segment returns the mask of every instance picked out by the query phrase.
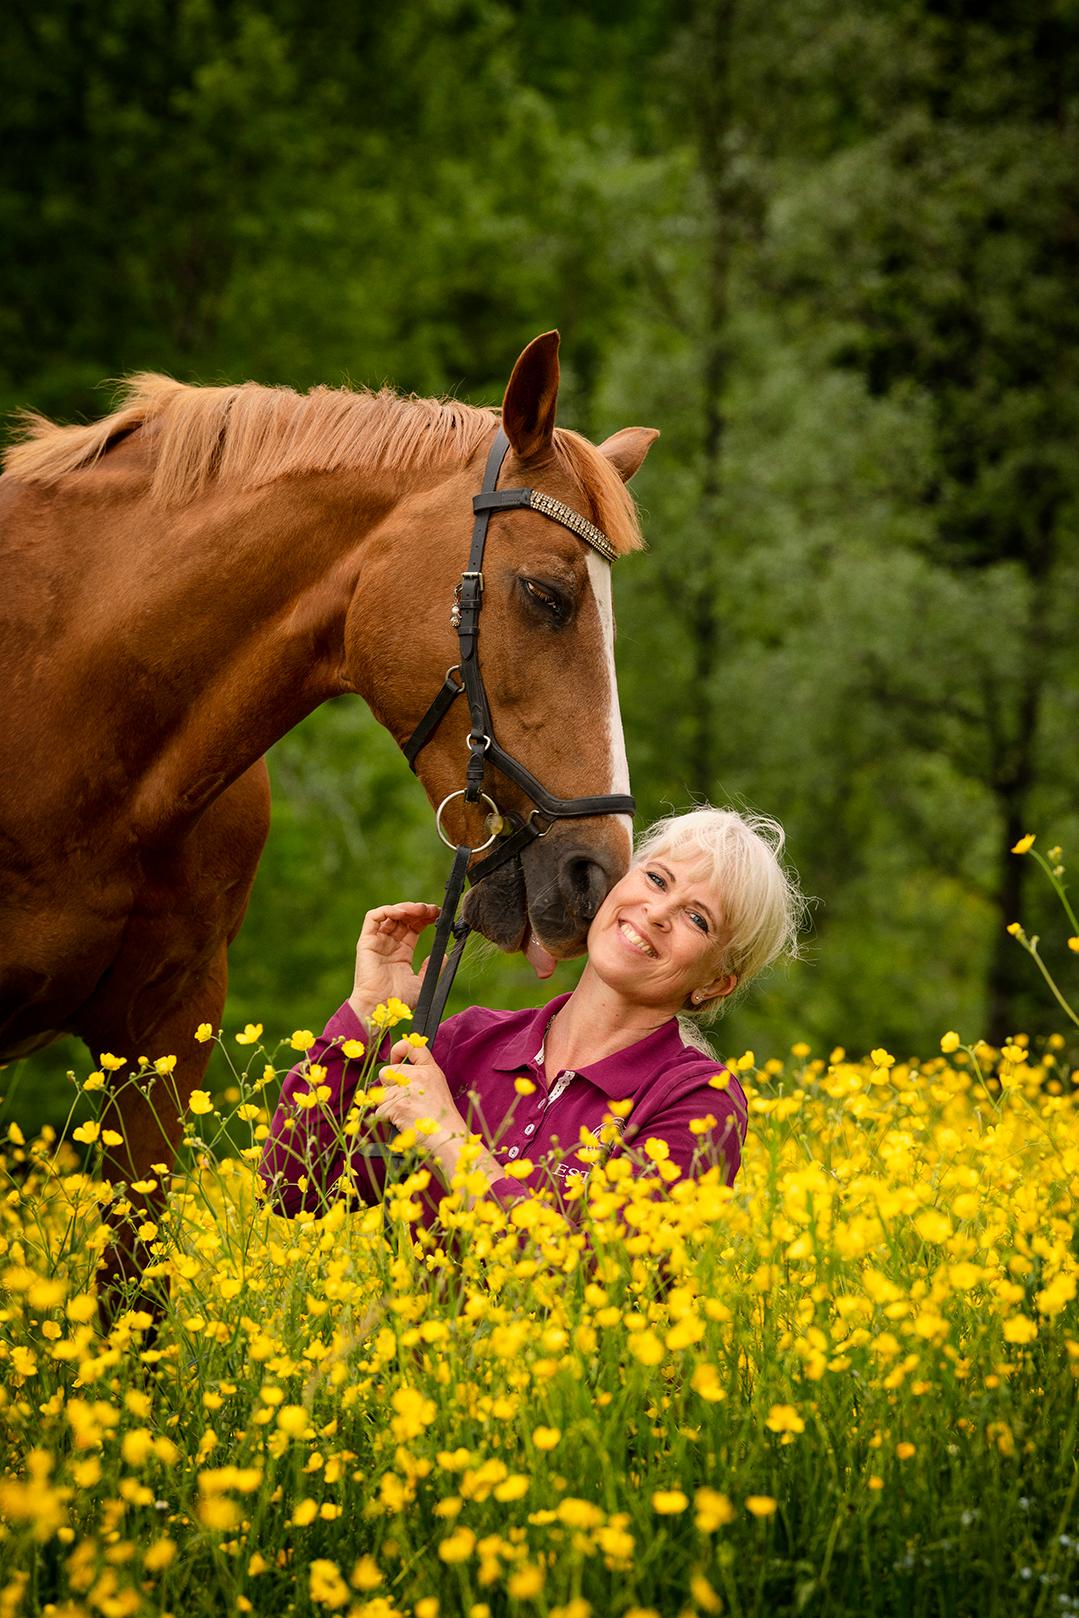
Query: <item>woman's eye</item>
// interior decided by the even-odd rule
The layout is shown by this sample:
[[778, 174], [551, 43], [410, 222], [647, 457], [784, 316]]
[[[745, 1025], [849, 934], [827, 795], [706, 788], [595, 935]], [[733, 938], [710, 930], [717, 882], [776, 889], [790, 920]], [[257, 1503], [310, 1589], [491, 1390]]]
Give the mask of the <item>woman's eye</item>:
[[689, 911], [688, 915], [693, 924], [699, 928], [702, 932], [707, 933], [709, 930], [707, 919], [697, 912]]
[[649, 880], [660, 889], [665, 889], [665, 881], [660, 873], [653, 871], [649, 871], [646, 873]]
[[564, 599], [553, 591], [533, 580], [525, 579], [521, 581], [524, 589], [529, 598], [553, 617], [563, 620], [568, 612]]

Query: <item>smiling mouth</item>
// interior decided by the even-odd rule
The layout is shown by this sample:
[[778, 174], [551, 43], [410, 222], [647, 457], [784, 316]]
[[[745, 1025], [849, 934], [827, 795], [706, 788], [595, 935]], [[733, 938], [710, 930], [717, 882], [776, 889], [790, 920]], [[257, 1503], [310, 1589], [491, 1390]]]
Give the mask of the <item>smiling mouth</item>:
[[627, 920], [620, 919], [618, 923], [619, 930], [622, 936], [629, 945], [643, 955], [649, 958], [658, 958], [657, 952], [636, 930]]

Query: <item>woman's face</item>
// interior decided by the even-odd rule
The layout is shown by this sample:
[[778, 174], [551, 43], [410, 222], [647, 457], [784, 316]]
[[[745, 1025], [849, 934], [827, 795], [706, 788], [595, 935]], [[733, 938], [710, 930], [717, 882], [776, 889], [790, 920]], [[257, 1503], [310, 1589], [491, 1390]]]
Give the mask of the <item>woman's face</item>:
[[626, 998], [673, 1014], [684, 1007], [695, 990], [706, 1000], [729, 994], [736, 984], [735, 976], [720, 970], [728, 932], [721, 898], [708, 879], [690, 875], [695, 863], [675, 855], [665, 854], [633, 866], [609, 893], [594, 920], [588, 938], [589, 962], [602, 980]]

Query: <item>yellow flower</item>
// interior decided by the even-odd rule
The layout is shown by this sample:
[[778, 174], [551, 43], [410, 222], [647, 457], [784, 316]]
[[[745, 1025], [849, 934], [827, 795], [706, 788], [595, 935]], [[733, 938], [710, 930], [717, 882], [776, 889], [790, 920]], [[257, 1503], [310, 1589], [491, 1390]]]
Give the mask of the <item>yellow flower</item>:
[[793, 1405], [773, 1405], [764, 1425], [774, 1433], [792, 1433], [799, 1434], [805, 1432], [805, 1423]]
[[214, 1109], [214, 1103], [208, 1092], [202, 1089], [197, 1088], [192, 1091], [189, 1101], [189, 1110], [195, 1115], [205, 1115], [211, 1113]]
[[320, 1605], [334, 1609], [344, 1606], [349, 1601], [349, 1590], [336, 1563], [331, 1560], [323, 1558], [315, 1558], [309, 1565], [309, 1592], [312, 1601]]
[[871, 1053], [871, 1060], [874, 1066], [878, 1068], [889, 1069], [895, 1064], [895, 1058], [885, 1048], [874, 1048]]
[[1077, 1290], [1076, 1276], [1063, 1273], [1057, 1275], [1045, 1288], [1037, 1293], [1035, 1300], [1039, 1313], [1051, 1316], [1061, 1313], [1068, 1302], [1075, 1298]]
[[811, 1048], [809, 1044], [803, 1041], [799, 1041], [791, 1047], [791, 1053], [796, 1059], [803, 1060], [809, 1056], [811, 1052]]
[[292, 1099], [297, 1107], [305, 1110], [309, 1110], [329, 1099], [332, 1092], [330, 1086], [322, 1084], [315, 1088], [295, 1093]]
[[439, 1543], [438, 1552], [439, 1558], [450, 1565], [466, 1561], [471, 1555], [475, 1545], [475, 1536], [472, 1530], [462, 1525], [451, 1535]]
[[1035, 1321], [1023, 1315], [1019, 1314], [1005, 1320], [1003, 1328], [1003, 1334], [1006, 1341], [1013, 1344], [1020, 1345], [1033, 1341], [1038, 1336], [1038, 1326]]
[[291, 1048], [299, 1052], [305, 1052], [315, 1043], [315, 1035], [311, 1030], [299, 1029], [293, 1032], [288, 1042]]
[[116, 1056], [111, 1053], [106, 1052], [101, 1054], [99, 1060], [101, 1068], [111, 1072], [120, 1070], [126, 1063], [126, 1058]]
[[401, 1444], [418, 1436], [434, 1421], [437, 1411], [435, 1402], [411, 1388], [398, 1388], [392, 1395], [391, 1402], [395, 1414], [391, 1421], [391, 1428], [394, 1436]]
[[152, 1433], [146, 1428], [135, 1428], [124, 1434], [121, 1443], [121, 1453], [125, 1464], [134, 1467], [141, 1466], [154, 1452], [154, 1442]]
[[259, 1023], [247, 1023], [242, 1033], [235, 1034], [236, 1042], [241, 1045], [250, 1045], [256, 1043], [263, 1033], [263, 1025]]
[[916, 1452], [916, 1448], [915, 1444], [909, 1441], [900, 1441], [896, 1446], [896, 1455], [899, 1460], [906, 1460], [912, 1457]]
[[737, 1513], [727, 1495], [706, 1487], [697, 1490], [694, 1499], [696, 1515], [695, 1524], [700, 1532], [710, 1533], [734, 1520]]
[[1068, 938], [1067, 942], [1067, 946], [1070, 951], [1074, 953], [1079, 953], [1079, 936], [1073, 936]]
[[690, 1583], [690, 1592], [697, 1607], [702, 1611], [709, 1614], [717, 1614], [722, 1612], [723, 1604], [721, 1599], [705, 1576], [699, 1572], [691, 1574]]
[[143, 1568], [149, 1572], [160, 1572], [171, 1565], [177, 1555], [177, 1547], [174, 1541], [166, 1536], [152, 1544], [143, 1555]]
[[651, 1498], [653, 1510], [659, 1515], [678, 1515], [688, 1507], [688, 1497], [679, 1489], [654, 1491]]
[[365, 1047], [363, 1043], [357, 1039], [350, 1039], [343, 1042], [341, 1049], [344, 1056], [350, 1060], [355, 1060], [360, 1058], [364, 1055]]
[[940, 1048], [943, 1054], [950, 1054], [956, 1051], [959, 1047], [961, 1042], [958, 1033], [954, 1031], [948, 1031], [940, 1038]]
[[365, 1591], [375, 1589], [382, 1581], [382, 1574], [374, 1558], [366, 1553], [355, 1562], [350, 1578], [350, 1583], [354, 1589]]
[[752, 1495], [747, 1497], [745, 1502], [747, 1510], [757, 1518], [766, 1518], [774, 1514], [777, 1508], [777, 1501], [772, 1497], [760, 1495]]
[[534, 1564], [526, 1564], [512, 1572], [507, 1582], [507, 1590], [511, 1599], [519, 1601], [529, 1600], [539, 1594], [544, 1584], [544, 1571]]
[[87, 1078], [84, 1082], [82, 1087], [84, 1091], [92, 1092], [102, 1088], [105, 1082], [104, 1075], [101, 1071], [95, 1069]]
[[936, 1209], [926, 1209], [913, 1220], [915, 1228], [921, 1240], [940, 1244], [947, 1240], [952, 1235], [952, 1224], [945, 1214]]
[[1024, 938], [1025, 934], [1021, 924], [1017, 922], [1013, 922], [1006, 927], [1007, 934], [1017, 938]]
[[101, 1135], [101, 1139], [104, 1145], [111, 1147], [116, 1147], [123, 1144], [123, 1136], [119, 1132], [109, 1129], [104, 1129]]
[[165, 1076], [171, 1073], [175, 1070], [177, 1063], [177, 1057], [174, 1055], [166, 1055], [155, 1060], [154, 1065], [155, 1070], [160, 1076]]
[[701, 1398], [710, 1403], [723, 1402], [727, 1397], [727, 1391], [721, 1380], [717, 1367], [710, 1362], [702, 1361], [695, 1366], [691, 1382], [692, 1388]]
[[91, 1120], [75, 1128], [72, 1132], [73, 1139], [83, 1144], [91, 1144], [99, 1138], [101, 1130], [101, 1125], [97, 1121]]
[[1011, 849], [1012, 854], [1022, 855], [1028, 853], [1035, 841], [1036, 834], [1024, 834]]
[[21, 1344], [11, 1350], [11, 1363], [17, 1375], [21, 1377], [29, 1377], [36, 1374], [37, 1364], [33, 1354], [28, 1348]]
[[545, 1451], [551, 1450], [559, 1443], [561, 1436], [560, 1428], [541, 1426], [535, 1428], [532, 1435], [532, 1441], [536, 1448]]
[[376, 1005], [370, 1016], [370, 1025], [380, 1031], [395, 1027], [400, 1021], [411, 1020], [412, 1012], [410, 1008], [396, 997], [391, 996], [387, 1002]]
[[200, 1043], [205, 1043], [211, 1040], [214, 1036], [214, 1032], [211, 1024], [207, 1022], [202, 1022], [198, 1027], [194, 1036], [196, 1041]]
[[304, 1407], [293, 1404], [286, 1404], [279, 1408], [276, 1419], [276, 1426], [289, 1437], [300, 1438], [307, 1432], [310, 1425], [308, 1413]]
[[646, 1366], [655, 1366], [662, 1362], [665, 1352], [664, 1345], [655, 1333], [647, 1329], [634, 1335], [629, 1342], [630, 1351], [639, 1362]]

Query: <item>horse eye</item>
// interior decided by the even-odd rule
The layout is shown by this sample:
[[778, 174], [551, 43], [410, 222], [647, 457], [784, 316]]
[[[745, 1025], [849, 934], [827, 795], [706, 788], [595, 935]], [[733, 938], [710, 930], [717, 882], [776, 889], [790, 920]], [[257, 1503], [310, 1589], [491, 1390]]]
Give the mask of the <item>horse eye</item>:
[[569, 616], [569, 606], [562, 594], [551, 587], [532, 579], [525, 578], [520, 581], [525, 592], [531, 601], [559, 622], [563, 621]]

